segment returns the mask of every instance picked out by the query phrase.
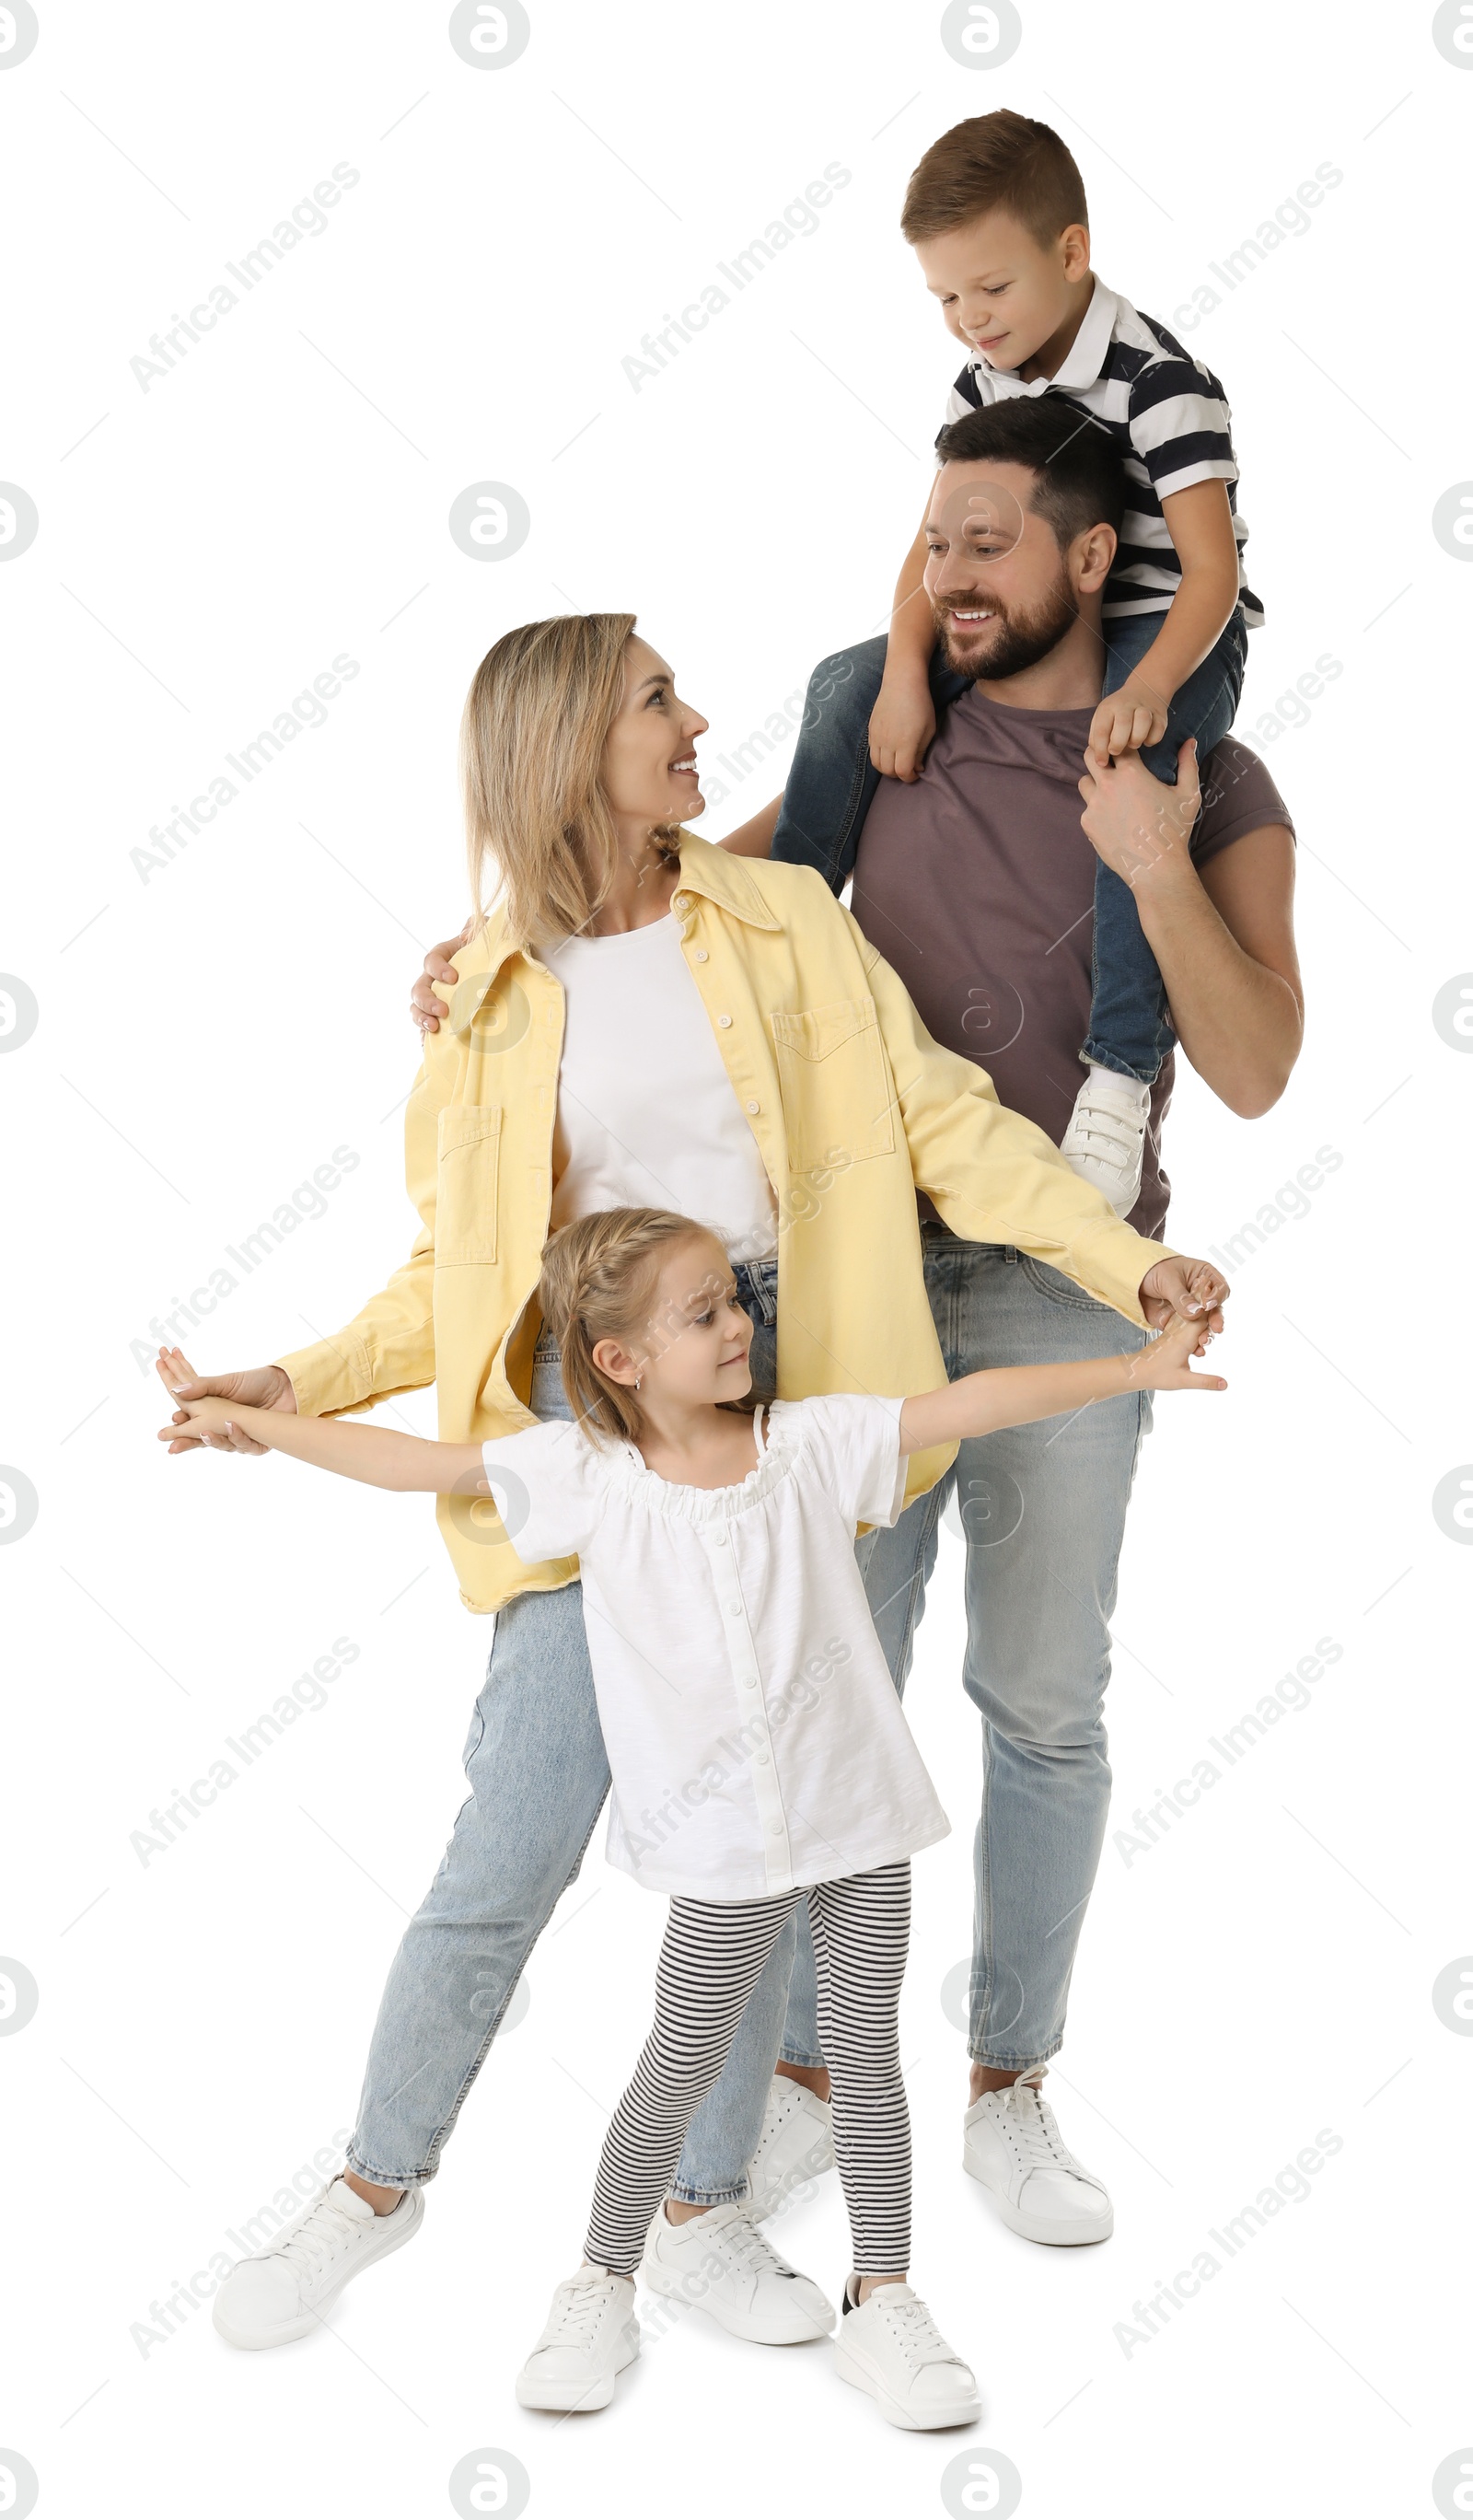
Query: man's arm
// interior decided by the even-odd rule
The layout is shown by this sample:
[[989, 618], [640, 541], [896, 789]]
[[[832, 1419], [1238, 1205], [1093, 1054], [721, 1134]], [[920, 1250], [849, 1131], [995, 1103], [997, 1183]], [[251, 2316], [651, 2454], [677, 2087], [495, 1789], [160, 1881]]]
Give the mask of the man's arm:
[[1193, 746], [1183, 749], [1175, 789], [1153, 779], [1134, 753], [1111, 765], [1093, 764], [1079, 785], [1086, 806], [1082, 825], [1100, 858], [1132, 884], [1142, 928], [1163, 974], [1175, 1028], [1190, 1063], [1227, 1106], [1242, 1117], [1259, 1117], [1280, 1099], [1302, 1047], [1304, 1005], [1293, 932], [1294, 849], [1291, 835], [1281, 824], [1254, 830], [1214, 855], [1198, 873], [1186, 845], [1200, 799]]

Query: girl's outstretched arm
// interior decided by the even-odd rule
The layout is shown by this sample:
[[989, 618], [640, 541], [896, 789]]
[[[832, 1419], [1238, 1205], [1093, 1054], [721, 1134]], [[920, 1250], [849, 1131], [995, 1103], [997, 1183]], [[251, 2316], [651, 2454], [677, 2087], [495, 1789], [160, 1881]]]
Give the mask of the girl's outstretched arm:
[[901, 1417], [901, 1455], [1084, 1409], [1092, 1403], [1131, 1391], [1183, 1389], [1219, 1392], [1228, 1388], [1223, 1377], [1192, 1372], [1189, 1360], [1205, 1336], [1199, 1325], [1179, 1319], [1160, 1336], [1136, 1353], [1082, 1362], [982, 1371], [956, 1380], [947, 1387], [907, 1399]]
[[[266, 1449], [283, 1452], [319, 1468], [390, 1491], [440, 1494], [490, 1494], [479, 1444], [447, 1444], [378, 1427], [250, 1407], [214, 1397], [181, 1403], [190, 1422], [184, 1431], [220, 1432], [230, 1425], [239, 1427]], [[173, 1383], [181, 1378], [169, 1351], [160, 1351], [156, 1371], [173, 1396]], [[177, 1443], [180, 1429], [173, 1425], [159, 1430], [159, 1441]]]

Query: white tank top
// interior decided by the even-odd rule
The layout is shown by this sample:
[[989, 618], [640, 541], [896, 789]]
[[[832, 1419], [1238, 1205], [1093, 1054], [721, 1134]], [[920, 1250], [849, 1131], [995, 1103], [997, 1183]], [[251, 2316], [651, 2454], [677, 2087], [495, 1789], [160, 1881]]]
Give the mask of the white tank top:
[[554, 1147], [553, 1230], [594, 1210], [620, 1205], [660, 1206], [687, 1215], [709, 1228], [734, 1261], [766, 1258], [778, 1248], [776, 1200], [751, 1128], [728, 1078], [704, 1005], [681, 950], [678, 922], [670, 916], [609, 937], [568, 938], [543, 956], [565, 992], [565, 1021]]

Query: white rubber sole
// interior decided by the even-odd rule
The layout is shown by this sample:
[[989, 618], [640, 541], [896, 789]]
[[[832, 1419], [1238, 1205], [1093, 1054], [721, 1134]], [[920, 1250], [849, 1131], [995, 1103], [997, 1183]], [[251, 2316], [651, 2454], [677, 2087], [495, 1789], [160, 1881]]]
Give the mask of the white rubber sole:
[[608, 2406], [614, 2398], [617, 2376], [639, 2359], [640, 2348], [637, 2343], [622, 2352], [612, 2370], [603, 2373], [581, 2391], [568, 2382], [541, 2381], [522, 2373], [514, 2384], [517, 2404], [528, 2409], [565, 2413], [597, 2411]]
[[887, 2421], [898, 2428], [920, 2431], [960, 2428], [978, 2421], [981, 2411], [980, 2396], [960, 2403], [958, 2408], [926, 2413], [908, 2408], [891, 2397], [866, 2363], [847, 2353], [841, 2340], [835, 2345], [834, 2369], [842, 2380], [871, 2397]]
[[1061, 2246], [1094, 2245], [1113, 2236], [1114, 2223], [1113, 2205], [1100, 2220], [1075, 2226], [1064, 2226], [1030, 2216], [998, 2191], [971, 2164], [964, 2151], [962, 2165], [964, 2172], [982, 2187], [1006, 2227], [1022, 2237], [1043, 2245]]
[[709, 2291], [694, 2295], [688, 2283], [647, 2255], [640, 2269], [647, 2287], [656, 2293], [710, 2316], [729, 2333], [743, 2341], [778, 2347], [814, 2343], [833, 2332], [837, 2315], [829, 2308], [827, 2325], [808, 2324], [788, 2334], [775, 2334], [750, 2316], [713, 2299]]
[[305, 2337], [323, 2324], [326, 2313], [347, 2284], [370, 2266], [380, 2261], [410, 2240], [423, 2225], [424, 2210], [423, 2189], [415, 2188], [405, 2191], [411, 2202], [407, 2213], [402, 2203], [392, 2217], [379, 2218], [382, 2232], [375, 2234], [375, 2245], [358, 2255], [310, 2312], [266, 2332], [246, 2332], [234, 2327], [222, 2310], [217, 2294], [212, 2315], [213, 2326], [225, 2341], [240, 2351], [267, 2350]]

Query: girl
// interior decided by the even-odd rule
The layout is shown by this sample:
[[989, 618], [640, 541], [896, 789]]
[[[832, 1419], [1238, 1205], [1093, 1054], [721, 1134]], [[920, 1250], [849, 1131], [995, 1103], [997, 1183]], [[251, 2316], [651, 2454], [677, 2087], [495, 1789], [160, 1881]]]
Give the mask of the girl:
[[[1070, 1413], [1126, 1389], [1225, 1389], [1188, 1366], [1203, 1330], [1182, 1322], [1141, 1352], [1078, 1364], [981, 1372], [909, 1399], [834, 1394], [745, 1412], [752, 1331], [724, 1244], [692, 1220], [659, 1209], [622, 1208], [588, 1214], [556, 1234], [544, 1256], [538, 1305], [559, 1342], [570, 1419], [537, 1423], [484, 1445], [441, 1443], [201, 1397], [183, 1401], [190, 1432], [231, 1432], [379, 1487], [461, 1497], [485, 1529], [530, 1560], [578, 1556], [599, 1709], [613, 1780], [608, 1860], [672, 1899], [658, 1972], [655, 2023], [604, 2139], [581, 2270], [558, 2287], [548, 2322], [516, 2384], [520, 2404], [564, 2411], [604, 2406], [639, 2350], [633, 2276], [674, 2293], [663, 2237], [674, 2228], [664, 2200], [691, 2115], [717, 2079], [752, 1988], [797, 1902], [806, 1903], [819, 1961], [821, 2037], [832, 2081], [834, 2138], [854, 2243], [835, 2367], [897, 2426], [927, 2431], [976, 2419], [977, 2386], [910, 2285], [910, 2138], [896, 2026], [909, 1922], [909, 1857], [949, 1828], [909, 1732], [871, 1624], [853, 1549], [856, 1525], [890, 1525], [904, 1505], [908, 1457], [1010, 1424]], [[836, 2323], [819, 2288], [774, 2261], [791, 2288], [791, 2342], [818, 2336]], [[176, 1388], [183, 1359], [163, 1351], [159, 1373]]]

